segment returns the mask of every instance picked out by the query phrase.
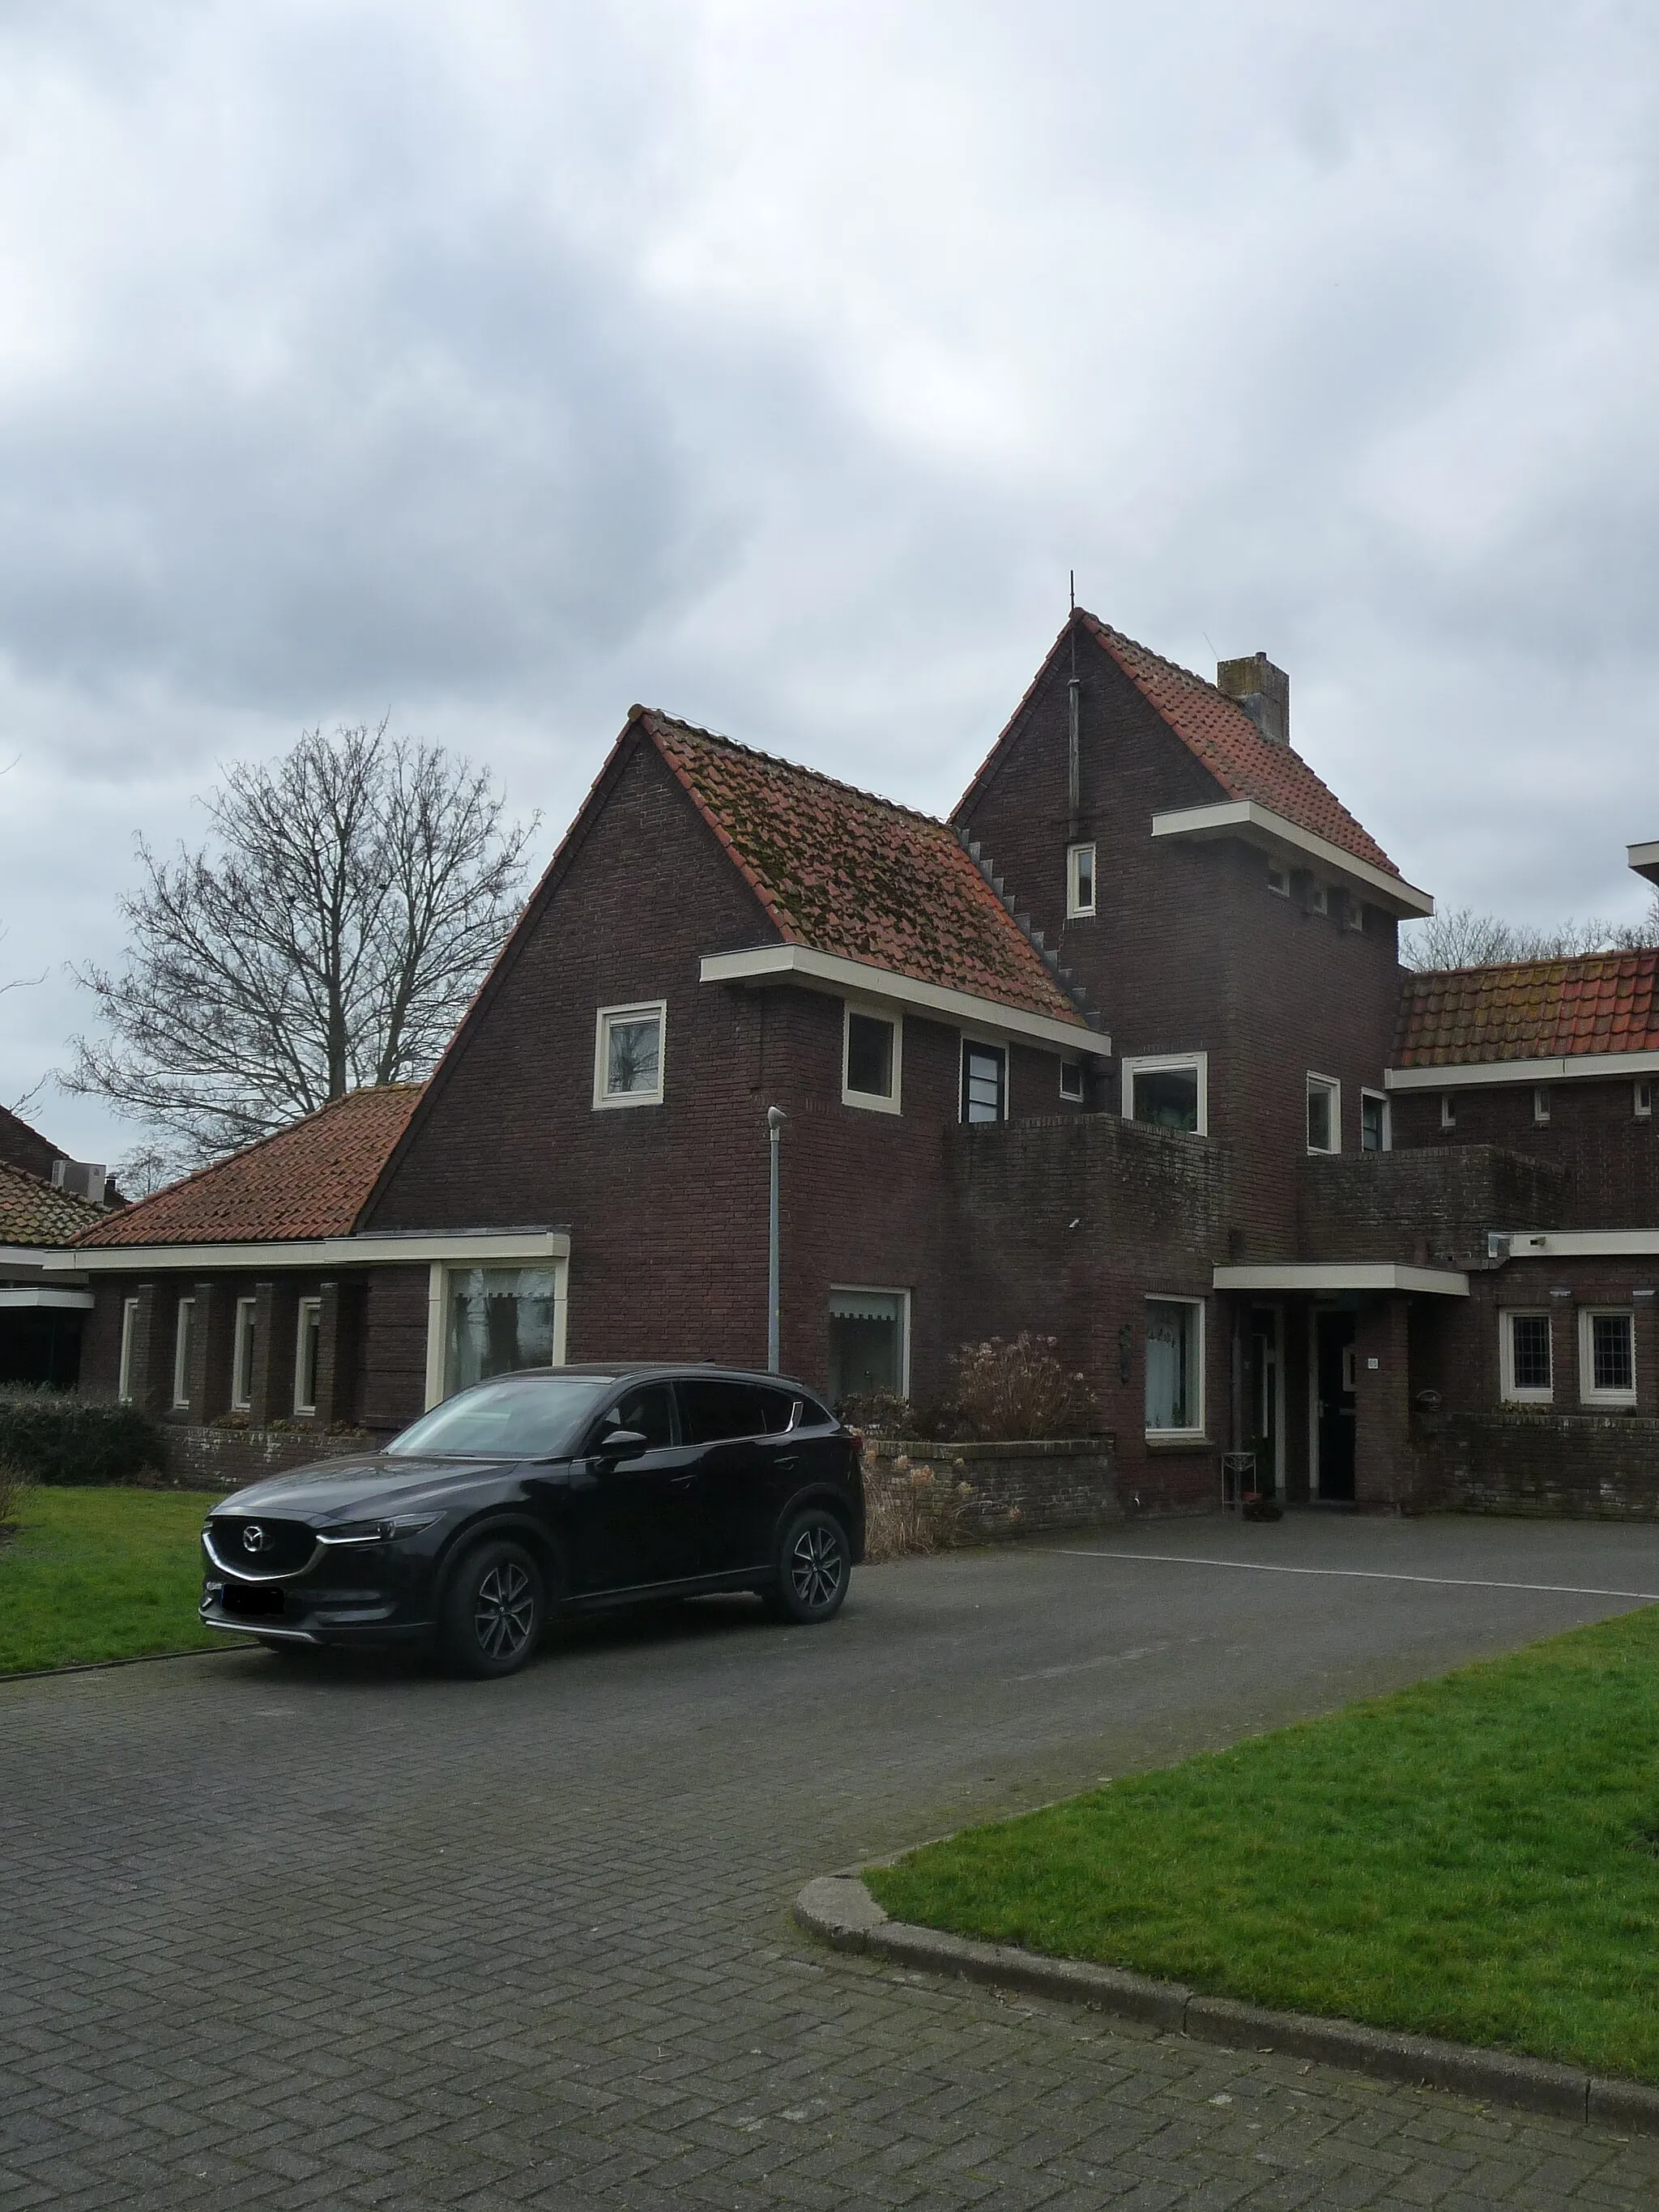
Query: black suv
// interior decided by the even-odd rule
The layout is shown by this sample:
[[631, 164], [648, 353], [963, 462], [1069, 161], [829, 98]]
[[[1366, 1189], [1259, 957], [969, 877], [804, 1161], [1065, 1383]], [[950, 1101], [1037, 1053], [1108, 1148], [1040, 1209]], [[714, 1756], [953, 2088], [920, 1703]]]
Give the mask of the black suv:
[[204, 1623], [283, 1645], [368, 1644], [438, 1638], [454, 1662], [477, 1675], [507, 1674], [530, 1657], [550, 1614], [665, 1595], [753, 1589], [782, 1619], [811, 1625], [837, 1613], [865, 1543], [860, 1441], [799, 1383], [735, 1370], [620, 1364], [516, 1372], [485, 1382], [442, 1403], [374, 1455], [328, 1462], [245, 1488], [214, 1510], [204, 1526]]

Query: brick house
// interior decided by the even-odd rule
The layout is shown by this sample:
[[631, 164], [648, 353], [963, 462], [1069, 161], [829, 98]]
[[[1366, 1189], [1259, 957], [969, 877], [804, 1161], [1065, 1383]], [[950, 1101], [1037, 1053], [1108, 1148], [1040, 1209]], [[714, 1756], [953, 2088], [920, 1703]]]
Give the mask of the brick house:
[[[1289, 744], [1287, 679], [1261, 655], [1223, 664], [1211, 685], [1079, 611], [1070, 619], [950, 821], [935, 820], [644, 708], [635, 709], [492, 973], [425, 1089], [362, 1093], [96, 1228], [73, 1253], [97, 1294], [82, 1387], [142, 1398], [196, 1453], [216, 1423], [292, 1424], [296, 1453], [332, 1425], [389, 1431], [477, 1375], [537, 1360], [673, 1354], [763, 1364], [767, 1328], [767, 1109], [781, 1107], [781, 1364], [836, 1395], [879, 1386], [933, 1398], [963, 1341], [1037, 1329], [1088, 1374], [1116, 1437], [1121, 1490], [1147, 1510], [1214, 1500], [1223, 1450], [1253, 1449], [1259, 1484], [1284, 1496], [1394, 1504], [1483, 1493], [1481, 1422], [1524, 1431], [1557, 1496], [1583, 1437], [1565, 1398], [1574, 1328], [1611, 1375], [1619, 1347], [1598, 1313], [1630, 1310], [1631, 1391], [1590, 1413], [1630, 1448], [1659, 1411], [1650, 1325], [1626, 1263], [1655, 1210], [1648, 1122], [1629, 1102], [1651, 1047], [1633, 1017], [1637, 969], [1605, 982], [1607, 1022], [1561, 1032], [1589, 985], [1574, 962], [1501, 1034], [1486, 1012], [1521, 988], [1441, 978], [1402, 974], [1396, 925], [1432, 908]], [[1561, 1275], [1589, 1259], [1552, 1367], [1562, 1399], [1506, 1396], [1497, 1350], [1505, 1277], [1533, 1312], [1528, 1267]], [[1630, 1251], [1526, 1255], [1589, 1206]], [[1542, 1084], [1562, 1105], [1517, 1137], [1502, 1115]], [[1611, 1106], [1577, 1103], [1623, 1081], [1629, 1126], [1612, 1139]], [[1537, 1329], [1515, 1338], [1518, 1373], [1537, 1374]], [[1575, 1073], [1511, 1077], [1528, 1054]]]

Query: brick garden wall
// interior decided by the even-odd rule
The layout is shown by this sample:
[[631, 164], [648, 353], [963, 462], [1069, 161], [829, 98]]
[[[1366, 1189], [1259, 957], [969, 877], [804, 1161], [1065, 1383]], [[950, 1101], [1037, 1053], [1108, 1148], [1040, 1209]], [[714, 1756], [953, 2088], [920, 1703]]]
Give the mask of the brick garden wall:
[[913, 1470], [930, 1470], [933, 1482], [953, 1486], [966, 1482], [973, 1494], [963, 1504], [962, 1534], [969, 1541], [1004, 1540], [1035, 1533], [1091, 1526], [1122, 1518], [1113, 1438], [1037, 1441], [1027, 1443], [939, 1443], [872, 1440], [866, 1446], [866, 1492], [909, 1480]]
[[1499, 1413], [1419, 1417], [1414, 1425], [1425, 1501], [1465, 1511], [1629, 1519], [1659, 1519], [1659, 1419], [1635, 1415], [1534, 1413], [1517, 1408]]
[[236, 1489], [310, 1463], [375, 1450], [378, 1440], [363, 1431], [350, 1435], [293, 1430], [179, 1425], [166, 1428], [167, 1474], [187, 1487]]

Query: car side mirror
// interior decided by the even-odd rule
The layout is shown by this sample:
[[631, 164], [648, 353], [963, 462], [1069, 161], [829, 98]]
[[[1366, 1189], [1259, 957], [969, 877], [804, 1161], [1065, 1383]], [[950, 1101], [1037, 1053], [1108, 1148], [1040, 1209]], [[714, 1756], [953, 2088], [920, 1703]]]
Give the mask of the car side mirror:
[[648, 1439], [645, 1433], [635, 1429], [612, 1429], [604, 1436], [598, 1447], [598, 1455], [604, 1457], [623, 1457], [647, 1447]]

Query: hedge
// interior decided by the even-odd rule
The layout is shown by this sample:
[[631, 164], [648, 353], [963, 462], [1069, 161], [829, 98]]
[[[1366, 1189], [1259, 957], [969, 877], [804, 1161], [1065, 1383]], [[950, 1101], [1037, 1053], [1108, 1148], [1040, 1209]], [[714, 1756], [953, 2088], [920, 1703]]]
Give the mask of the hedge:
[[27, 1478], [42, 1484], [65, 1486], [117, 1485], [133, 1481], [165, 1466], [165, 1443], [155, 1424], [131, 1404], [89, 1401], [72, 1394], [43, 1388], [0, 1389], [0, 1462], [9, 1462]]

